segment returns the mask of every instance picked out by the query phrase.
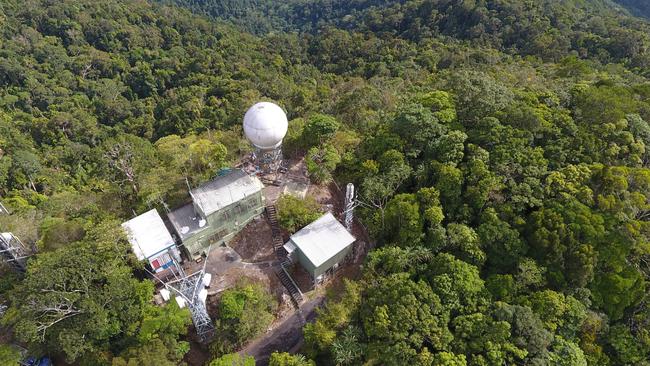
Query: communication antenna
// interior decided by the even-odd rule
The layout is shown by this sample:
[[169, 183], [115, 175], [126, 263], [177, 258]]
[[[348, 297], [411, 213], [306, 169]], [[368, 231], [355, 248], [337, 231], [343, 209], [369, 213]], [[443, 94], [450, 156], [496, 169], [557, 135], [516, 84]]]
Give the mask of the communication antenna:
[[32, 254], [17, 237], [11, 233], [7, 232], [3, 233], [0, 233], [0, 261], [7, 263], [16, 270], [24, 273], [26, 269], [26, 260]]
[[[183, 302], [188, 305], [196, 332], [202, 342], [207, 342], [214, 336], [215, 328], [212, 320], [209, 315], [205, 304], [207, 292], [204, 288], [204, 282], [205, 270], [207, 263], [207, 257], [201, 270], [187, 275], [181, 266], [172, 258], [177, 272], [172, 271], [174, 279], [170, 281], [163, 281], [153, 273], [149, 272], [156, 279], [168, 290], [181, 299], [177, 301], [181, 307]], [[207, 252], [210, 253], [211, 244]]]
[[355, 188], [353, 183], [348, 183], [346, 188], [345, 209], [344, 213], [345, 215], [344, 222], [345, 220], [345, 225], [348, 231], [351, 232], [353, 224], [354, 214], [354, 210], [357, 204], [355, 197]]

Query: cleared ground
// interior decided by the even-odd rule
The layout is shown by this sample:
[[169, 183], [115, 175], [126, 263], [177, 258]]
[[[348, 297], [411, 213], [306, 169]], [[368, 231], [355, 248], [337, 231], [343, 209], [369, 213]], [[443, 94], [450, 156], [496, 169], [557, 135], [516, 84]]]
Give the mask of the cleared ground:
[[[266, 365], [272, 352], [277, 351], [298, 352], [303, 343], [302, 327], [315, 319], [318, 310], [326, 301], [325, 292], [340, 289], [345, 278], [358, 278], [361, 264], [369, 248], [369, 242], [365, 229], [356, 221], [352, 232], [358, 240], [348, 261], [342, 265], [334, 275], [319, 286], [314, 286], [307, 272], [297, 264], [289, 271], [306, 298], [297, 310], [293, 305], [286, 290], [280, 282], [275, 272], [280, 267], [272, 245], [272, 231], [265, 214], [248, 225], [230, 242], [228, 247], [213, 248], [209, 256], [206, 271], [213, 275], [208, 300], [208, 309], [213, 319], [217, 318], [217, 306], [222, 291], [235, 285], [244, 278], [261, 282], [275, 295], [280, 305], [276, 314], [276, 319], [265, 333], [253, 340], [239, 352], [254, 356], [258, 365]], [[324, 211], [331, 211], [339, 220], [343, 221], [344, 191], [335, 184], [325, 185], [308, 185], [307, 195], [315, 199], [322, 207]], [[308, 184], [304, 160], [290, 160], [288, 172], [283, 176], [283, 183]], [[185, 359], [191, 366], [201, 366], [210, 359], [209, 349], [193, 340], [191, 350]], [[284, 185], [276, 186], [268, 185], [263, 192], [268, 204], [275, 202], [284, 189]], [[199, 269], [203, 263], [192, 263], [191, 268]]]

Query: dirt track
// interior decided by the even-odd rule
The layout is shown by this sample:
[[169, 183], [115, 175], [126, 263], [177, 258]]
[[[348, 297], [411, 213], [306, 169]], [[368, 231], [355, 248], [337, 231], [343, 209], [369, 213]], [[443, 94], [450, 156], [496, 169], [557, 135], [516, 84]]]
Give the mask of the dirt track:
[[257, 360], [256, 365], [267, 365], [269, 357], [274, 351], [283, 352], [296, 351], [303, 342], [302, 328], [306, 322], [312, 322], [316, 316], [316, 311], [325, 301], [325, 296], [321, 296], [303, 303], [298, 311], [293, 313], [274, 329], [255, 341], [249, 344], [238, 353], [252, 356]]

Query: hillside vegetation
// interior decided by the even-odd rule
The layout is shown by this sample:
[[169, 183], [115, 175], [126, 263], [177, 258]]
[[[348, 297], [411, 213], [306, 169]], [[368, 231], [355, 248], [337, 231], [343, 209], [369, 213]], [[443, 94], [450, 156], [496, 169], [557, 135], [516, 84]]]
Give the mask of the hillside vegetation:
[[650, 5], [647, 1], [641, 0], [616, 0], [617, 3], [625, 7], [630, 10], [634, 14], [640, 16], [647, 17], [645, 18], [650, 18]]
[[[273, 100], [285, 108], [291, 121], [284, 149], [289, 155], [306, 156], [312, 178], [320, 182], [355, 183], [364, 206], [356, 212], [377, 245], [364, 263], [362, 276], [332, 298], [313, 324], [306, 325], [304, 353], [319, 365], [647, 365], [650, 360], [650, 122], [650, 24], [603, 1], [317, 0], [173, 1], [181, 7], [135, 0], [5, 0], [0, 6], [0, 195], [14, 215], [0, 217], [0, 230], [11, 231], [40, 250], [21, 277], [0, 268], [0, 301], [11, 305], [1, 322], [34, 351], [81, 365], [132, 365], [156, 358], [160, 365], [179, 365], [186, 354], [188, 313], [172, 306], [160, 308], [151, 305], [153, 289], [133, 255], [118, 224], [138, 212], [180, 203], [187, 197], [187, 185], [205, 181], [249, 150], [239, 126], [245, 110], [257, 100]], [[216, 343], [211, 348], [215, 357], [237, 358], [228, 346]], [[279, 353], [274, 363], [310, 362]], [[221, 319], [222, 329], [240, 328], [235, 319]], [[247, 332], [240, 331], [235, 344], [244, 344]]]

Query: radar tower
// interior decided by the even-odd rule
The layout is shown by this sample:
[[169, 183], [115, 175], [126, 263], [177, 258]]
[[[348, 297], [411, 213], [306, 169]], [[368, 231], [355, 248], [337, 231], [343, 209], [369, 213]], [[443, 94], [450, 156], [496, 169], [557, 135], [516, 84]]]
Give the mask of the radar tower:
[[253, 160], [257, 170], [265, 174], [274, 174], [281, 168], [282, 160], [282, 143], [288, 129], [288, 122], [286, 114], [278, 105], [268, 102], [261, 102], [252, 106], [246, 113], [243, 120], [244, 133], [255, 149], [253, 156]]
[[[166, 289], [180, 297], [188, 306], [196, 332], [202, 342], [207, 342], [214, 336], [215, 328], [211, 318], [208, 313], [205, 301], [201, 294], [204, 289], [203, 281], [206, 271], [207, 257], [204, 262], [201, 270], [188, 275], [178, 263], [174, 260], [177, 272], [172, 271], [175, 278], [170, 281], [163, 281], [154, 274], [150, 272]], [[211, 245], [206, 252], [210, 253]]]

